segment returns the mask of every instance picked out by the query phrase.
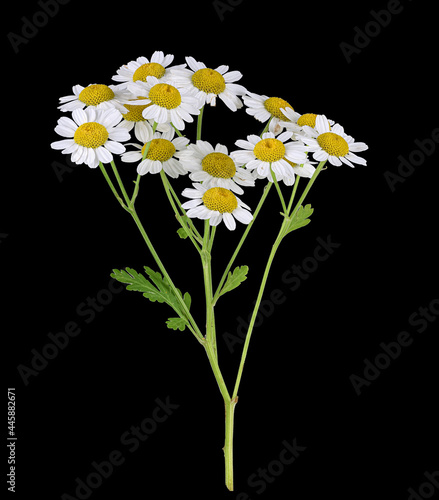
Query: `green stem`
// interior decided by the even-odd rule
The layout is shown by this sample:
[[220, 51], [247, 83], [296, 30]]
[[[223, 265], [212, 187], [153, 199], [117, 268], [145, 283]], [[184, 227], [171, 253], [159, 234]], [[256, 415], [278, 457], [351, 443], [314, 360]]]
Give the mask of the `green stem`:
[[294, 209], [290, 217], [284, 219], [277, 237], [272, 247], [266, 266], [259, 290], [258, 294], [248, 329], [244, 345], [239, 368], [232, 397], [232, 399], [237, 397], [238, 392], [249, 345], [255, 322], [266, 284], [270, 269], [277, 250], [285, 234], [287, 228], [292, 217], [301, 205], [323, 167], [326, 162], [322, 161], [318, 166], [312, 177], [309, 181], [306, 187]]
[[111, 161], [111, 165], [113, 170], [113, 172], [117, 180], [122, 193], [125, 200], [127, 207], [130, 203], [130, 199], [126, 191], [122, 181], [120, 177], [119, 173], [114, 161]]
[[216, 291], [213, 300], [214, 306], [218, 299], [223, 285], [234, 262], [241, 248], [253, 225], [260, 211], [265, 200], [272, 185], [272, 183], [268, 182], [264, 189], [263, 193], [256, 209], [253, 215], [253, 219], [247, 226], [236, 249], [229, 262], [223, 274]]
[[174, 294], [181, 306], [186, 318], [191, 326], [190, 330], [195, 336], [200, 343], [204, 345], [205, 340], [203, 335], [198, 327], [181, 295], [178, 291], [171, 279], [159, 257], [150, 240], [133, 206], [125, 207], [121, 198], [120, 198], [103, 165], [101, 163], [101, 170], [114, 195], [125, 209], [130, 213], [136, 224], [148, 248], [164, 277], [166, 279]]
[[273, 117], [272, 115], [268, 121], [263, 130], [261, 134], [260, 135], [261, 139], [263, 135], [263, 134], [267, 132], [269, 129], [270, 122], [272, 121]]
[[225, 443], [223, 448], [225, 460], [225, 480], [226, 486], [229, 491], [233, 491], [234, 487], [233, 460], [233, 445], [234, 423], [234, 412], [235, 408], [238, 398], [234, 398], [229, 401], [225, 403]]
[[202, 121], [203, 120], [204, 106], [200, 109], [200, 112], [198, 116], [197, 125], [196, 141], [201, 140]]
[[195, 239], [191, 229], [187, 227], [187, 225], [185, 221], [180, 214], [175, 203], [172, 195], [169, 181], [164, 171], [161, 170], [160, 174], [166, 194], [171, 205], [174, 211], [176, 217], [182, 227], [186, 232], [196, 249], [200, 254], [201, 250], [196, 240]]
[[294, 209], [291, 213], [290, 217], [292, 217], [300, 207], [316, 179], [319, 174], [323, 168], [327, 160], [320, 162], [318, 166], [313, 175], [309, 181]]
[[128, 207], [125, 205], [122, 199], [119, 195], [110, 178], [103, 164], [100, 161], [99, 165], [101, 172], [102, 172], [114, 195], [121, 205], [125, 210], [129, 211]]
[[200, 343], [204, 343], [204, 338], [181, 295], [178, 291], [171, 279], [147, 235], [145, 230], [134, 208], [133, 207], [130, 211], [133, 218], [144, 240], [147, 245], [149, 250], [157, 264], [164, 277], [169, 284], [174, 294], [177, 298], [187, 319], [192, 326], [196, 333], [196, 338]]
[[210, 240], [210, 225], [209, 220], [205, 220], [205, 228], [203, 242], [203, 247], [201, 251], [201, 257], [202, 261], [205, 290], [206, 310], [206, 342], [211, 344], [216, 358], [217, 359], [216, 339], [215, 330], [214, 309], [212, 301], [212, 283], [211, 260], [211, 255], [209, 249], [211, 247]]
[[284, 213], [286, 216], [287, 214], [287, 210], [284, 198], [281, 191], [280, 187], [275, 174], [273, 170], [272, 171], [271, 162], [270, 165], [270, 169], [271, 175], [280, 199]]
[[295, 196], [298, 186], [300, 178], [300, 177], [296, 175], [295, 182], [287, 209], [286, 216], [287, 214], [287, 217], [290, 212]]
[[232, 398], [233, 399], [237, 397], [239, 387], [246, 358], [250, 341], [258, 311], [262, 299], [268, 276], [274, 257], [282, 239], [282, 234], [287, 223], [286, 219], [284, 219], [280, 230], [269, 256], [259, 290], [255, 305], [247, 332], [237, 376], [233, 393]]
[[[168, 189], [175, 201], [177, 206], [180, 209], [183, 216], [187, 218], [185, 220], [187, 224], [192, 231], [194, 237], [198, 243], [202, 244], [203, 239], [193, 223], [191, 218], [187, 217], [185, 209], [182, 208], [182, 204], [179, 198], [172, 187], [171, 183], [170, 183], [168, 178], [165, 176], [166, 181], [166, 185]], [[177, 210], [176, 214], [179, 212]]]

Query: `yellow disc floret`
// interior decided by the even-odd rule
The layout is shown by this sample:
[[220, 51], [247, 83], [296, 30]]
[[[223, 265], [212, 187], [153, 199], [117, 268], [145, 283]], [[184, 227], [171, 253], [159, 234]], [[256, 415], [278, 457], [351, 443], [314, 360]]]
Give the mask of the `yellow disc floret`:
[[302, 126], [308, 126], [312, 128], [315, 128], [316, 124], [316, 119], [318, 115], [316, 114], [311, 113], [307, 113], [302, 115], [301, 115], [297, 122], [297, 125]]
[[238, 206], [238, 202], [236, 196], [229, 190], [224, 188], [218, 187], [214, 187], [206, 191], [202, 198], [203, 203], [208, 209], [222, 213], [232, 213]]
[[148, 96], [152, 103], [164, 108], [169, 109], [173, 109], [177, 107], [181, 104], [181, 95], [177, 88], [171, 85], [163, 83], [160, 83], [153, 86], [150, 90]]
[[219, 152], [214, 152], [205, 156], [201, 162], [202, 170], [214, 177], [226, 179], [232, 178], [236, 173], [236, 167], [234, 161], [227, 155], [223, 153]]
[[101, 124], [96, 122], [88, 122], [79, 126], [75, 132], [74, 137], [74, 141], [81, 146], [94, 149], [99, 147], [103, 145], [107, 140], [109, 136], [107, 129]]
[[275, 117], [286, 121], [290, 121], [280, 110], [284, 108], [289, 108], [294, 110], [292, 106], [286, 101], [280, 98], [276, 97], [271, 97], [264, 101], [264, 106], [268, 112]]
[[133, 77], [133, 81], [141, 81], [146, 82], [148, 76], [153, 76], [159, 79], [163, 77], [165, 73], [165, 68], [160, 64], [151, 62], [142, 65], [134, 72]]
[[257, 159], [266, 162], [275, 162], [283, 158], [285, 154], [285, 147], [283, 143], [279, 140], [274, 138], [268, 138], [260, 141], [256, 144], [253, 151]]
[[194, 86], [208, 94], [219, 94], [223, 92], [226, 88], [226, 84], [224, 78], [218, 71], [208, 68], [204, 68], [195, 72], [192, 77], [192, 82]]
[[[145, 159], [156, 161], [164, 162], [168, 160], [173, 156], [176, 151], [174, 144], [170, 141], [166, 139], [157, 138], [152, 140]], [[145, 150], [147, 143], [142, 147], [142, 156], [144, 156]]]
[[321, 134], [317, 137], [317, 141], [321, 148], [331, 156], [342, 157], [349, 153], [349, 146], [345, 139], [339, 135], [332, 132], [328, 132]]
[[114, 91], [106, 85], [102, 84], [93, 84], [83, 89], [80, 93], [78, 97], [79, 100], [84, 103], [88, 106], [96, 106], [103, 102], [111, 100], [115, 97]]
[[[316, 124], [316, 119], [318, 115], [316, 114], [311, 113], [308, 113], [301, 115], [299, 119], [297, 121], [297, 125], [302, 126], [308, 126], [312, 128], [315, 128]], [[331, 128], [329, 122], [328, 120], [328, 124], [329, 128]]]
[[[124, 104], [124, 107], [129, 111], [123, 115], [123, 116], [125, 120], [134, 122], [145, 121], [145, 118], [143, 118], [142, 113], [144, 109], [151, 105], [151, 104], [142, 105], [128, 104]], [[136, 99], [132, 99], [132, 101], [145, 99], [143, 98], [145, 97], [139, 97]]]

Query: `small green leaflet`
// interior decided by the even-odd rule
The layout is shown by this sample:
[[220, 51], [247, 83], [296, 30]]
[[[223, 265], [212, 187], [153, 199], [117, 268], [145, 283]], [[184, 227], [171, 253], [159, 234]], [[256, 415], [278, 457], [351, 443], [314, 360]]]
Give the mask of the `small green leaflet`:
[[248, 266], [242, 266], [234, 268], [233, 273], [229, 271], [227, 279], [218, 297], [230, 291], [239, 286], [242, 282], [246, 280], [248, 271], [249, 270]]
[[285, 231], [285, 235], [301, 227], [305, 226], [311, 222], [308, 217], [313, 213], [314, 209], [309, 204], [304, 206], [306, 207], [300, 206], [299, 208], [292, 218], [289, 220], [289, 224]]
[[[170, 318], [167, 323], [168, 328], [176, 330], [177, 328], [182, 331], [188, 323], [183, 309], [177, 297], [166, 279], [159, 273], [154, 271], [146, 265], [144, 268], [151, 281], [141, 274], [131, 268], [126, 268], [126, 270], [118, 270], [114, 269], [111, 277], [122, 283], [127, 284], [127, 290], [142, 292], [144, 297], [148, 298], [151, 302], [167, 303], [179, 316], [179, 318]], [[190, 309], [191, 301], [191, 296], [185, 292], [183, 300], [187, 308]], [[182, 296], [180, 290], [176, 289], [181, 298]]]

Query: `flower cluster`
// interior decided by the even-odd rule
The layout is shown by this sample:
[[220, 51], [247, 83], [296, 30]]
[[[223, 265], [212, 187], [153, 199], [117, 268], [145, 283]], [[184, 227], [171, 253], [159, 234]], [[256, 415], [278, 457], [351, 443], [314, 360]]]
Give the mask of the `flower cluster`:
[[[192, 188], [185, 189], [182, 194], [190, 200], [182, 205], [182, 209], [188, 209], [187, 216], [208, 220], [213, 227], [223, 221], [230, 231], [236, 227], [235, 219], [247, 225], [252, 219], [250, 208], [236, 196], [244, 193], [243, 187], [251, 187], [260, 179], [292, 186], [296, 176], [312, 178], [316, 162], [326, 162], [338, 166], [344, 163], [352, 167], [354, 163], [366, 166], [366, 161], [354, 153], [367, 150], [367, 145], [354, 139], [345, 133], [343, 127], [322, 115], [300, 114], [284, 99], [251, 93], [243, 86], [236, 83], [243, 75], [223, 65], [213, 69], [191, 57], [186, 57], [186, 64], [172, 65], [175, 56], [157, 50], [150, 58], [140, 57], [121, 66], [113, 77], [114, 85], [92, 84], [85, 87], [76, 84], [72, 89], [74, 94], [60, 98], [60, 111], [72, 114], [71, 118], [64, 116], [59, 119], [55, 131], [64, 139], [52, 143], [51, 147], [71, 156], [72, 162], [95, 168], [114, 161], [113, 154], [120, 155], [122, 162], [135, 163], [138, 175], [163, 173], [172, 178], [185, 174], [193, 181]], [[244, 107], [247, 113], [267, 125], [261, 136], [251, 135], [234, 143], [239, 149], [229, 152], [226, 146], [203, 141], [197, 128], [197, 139], [192, 143], [180, 132], [197, 117], [200, 125], [203, 109], [208, 104], [215, 107], [218, 97], [233, 113]], [[138, 142], [129, 143], [132, 133]]]

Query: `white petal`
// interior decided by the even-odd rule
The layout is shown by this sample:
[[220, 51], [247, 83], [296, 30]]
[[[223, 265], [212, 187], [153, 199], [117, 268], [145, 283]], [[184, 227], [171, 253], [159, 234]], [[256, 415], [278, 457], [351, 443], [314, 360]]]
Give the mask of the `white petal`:
[[224, 213], [223, 215], [223, 219], [226, 226], [229, 230], [235, 230], [236, 226], [236, 222], [234, 218], [231, 213]]

